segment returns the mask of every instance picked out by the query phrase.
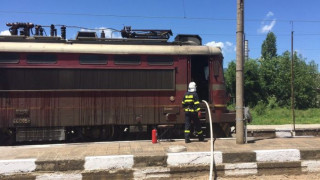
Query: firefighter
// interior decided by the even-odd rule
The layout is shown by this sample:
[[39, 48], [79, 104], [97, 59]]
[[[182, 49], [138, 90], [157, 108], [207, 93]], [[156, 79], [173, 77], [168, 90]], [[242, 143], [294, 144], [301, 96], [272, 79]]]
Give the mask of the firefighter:
[[193, 120], [195, 127], [196, 134], [198, 135], [199, 141], [204, 141], [203, 133], [201, 129], [200, 122], [198, 116], [198, 112], [200, 109], [200, 105], [199, 98], [196, 92], [196, 83], [194, 82], [190, 82], [188, 87], [188, 91], [185, 94], [182, 103], [185, 113], [185, 143], [190, 143], [190, 132], [191, 120]]

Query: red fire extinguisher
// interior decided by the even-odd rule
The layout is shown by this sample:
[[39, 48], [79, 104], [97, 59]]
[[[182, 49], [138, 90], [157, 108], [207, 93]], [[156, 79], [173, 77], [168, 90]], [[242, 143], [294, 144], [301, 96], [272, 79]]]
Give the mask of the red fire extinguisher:
[[157, 131], [158, 130], [154, 129], [152, 131], [152, 142], [153, 144], [157, 143]]

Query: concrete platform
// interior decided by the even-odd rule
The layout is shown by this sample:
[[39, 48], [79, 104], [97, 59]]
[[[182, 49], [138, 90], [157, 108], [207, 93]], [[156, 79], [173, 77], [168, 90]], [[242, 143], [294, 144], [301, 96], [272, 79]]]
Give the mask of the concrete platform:
[[[186, 145], [183, 140], [177, 140], [174, 142], [161, 142], [153, 145], [151, 141], [109, 142], [81, 143], [69, 144], [34, 145], [16, 146], [6, 146], [0, 147], [0, 179], [61, 179], [62, 176], [68, 179], [105, 179], [106, 177], [116, 179], [130, 179], [169, 178], [180, 177], [179, 174], [209, 173], [210, 159], [210, 141], [204, 142], [199, 142], [195, 140]], [[214, 143], [214, 174], [217, 176], [228, 176], [274, 174], [320, 172], [320, 137], [305, 137], [282, 138], [250, 138], [247, 144], [238, 145], [234, 139], [216, 139]], [[182, 146], [186, 147], [186, 151], [174, 153], [167, 153], [168, 149], [177, 146]]]
[[296, 124], [295, 127], [295, 132], [292, 124], [287, 124], [285, 125], [248, 125], [247, 127], [248, 137], [290, 137], [295, 135], [298, 136], [320, 136], [320, 124]]

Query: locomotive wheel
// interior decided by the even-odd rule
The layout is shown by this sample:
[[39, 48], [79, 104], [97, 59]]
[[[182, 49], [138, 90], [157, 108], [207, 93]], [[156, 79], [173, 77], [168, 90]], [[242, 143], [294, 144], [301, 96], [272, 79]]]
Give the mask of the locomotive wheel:
[[101, 139], [104, 140], [111, 140], [113, 136], [114, 132], [114, 126], [110, 125], [111, 126], [106, 126], [101, 129]]
[[229, 123], [221, 123], [219, 124], [221, 128], [224, 133], [225, 137], [231, 137], [231, 127]]
[[80, 127], [69, 127], [71, 128], [67, 128], [67, 135], [66, 140], [69, 142], [76, 142], [83, 141], [85, 140], [84, 136], [82, 132], [82, 128]]
[[117, 140], [121, 138], [122, 138], [122, 134], [123, 128], [122, 130], [121, 126], [113, 125], [112, 127], [113, 131], [112, 136], [112, 140]]
[[15, 142], [15, 131], [10, 129], [0, 129], [0, 145], [13, 145]]
[[90, 140], [96, 140], [100, 139], [101, 133], [100, 128], [98, 127], [89, 127], [87, 128], [86, 128], [84, 132], [87, 139], [88, 138]]

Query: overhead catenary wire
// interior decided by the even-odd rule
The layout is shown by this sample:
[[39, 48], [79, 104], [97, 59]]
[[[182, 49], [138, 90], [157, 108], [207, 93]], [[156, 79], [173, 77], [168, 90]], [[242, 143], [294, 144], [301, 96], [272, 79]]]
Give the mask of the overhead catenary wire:
[[185, 17], [186, 19], [186, 13], [185, 4], [185, 0], [182, 0], [183, 6], [184, 19]]
[[[0, 13], [13, 14], [22, 14], [49, 15], [53, 15], [74, 16], [86, 16], [91, 17], [89, 16], [98, 17], [108, 17], [129, 18], [133, 18], [154, 19], [170, 19], [191, 20], [200, 20], [221, 21], [236, 21], [236, 18], [222, 18], [202, 17], [187, 17], [184, 12], [184, 16], [155, 16], [135, 15], [127, 15], [107, 14], [103, 14], [83, 13], [77, 13], [57, 12], [50, 12], [30, 11], [12, 11], [8, 10], [4, 11], [5, 10], [0, 10]], [[320, 23], [320, 20], [314, 19], [316, 20], [304, 19], [289, 20], [285, 19], [277, 19], [277, 22], [285, 22], [306, 23]], [[272, 19], [254, 19], [246, 18], [246, 22], [259, 22], [263, 21], [268, 22], [275, 21]]]
[[[109, 27], [102, 28], [104, 27], [96, 28], [91, 28], [80, 26], [72, 25], [54, 24], [54, 26], [64, 26], [70, 28], [75, 28], [79, 29], [96, 31], [101, 30], [110, 30], [113, 32], [121, 32], [121, 30], [118, 30], [114, 28], [107, 28]], [[205, 36], [229, 36], [234, 37], [237, 35], [233, 34], [228, 34], [210, 33], [198, 33], [198, 35]], [[298, 33], [294, 35], [297, 36], [311, 36], [320, 35], [320, 33], [309, 33], [311, 34], [305, 33]], [[265, 34], [246, 34], [247, 37], [264, 37], [267, 35]], [[320, 49], [298, 49], [301, 50], [313, 51], [317, 51]], [[289, 34], [277, 34], [277, 38], [279, 36], [292, 36]], [[183, 32], [178, 32], [175, 34], [191, 34], [193, 33]], [[43, 27], [49, 27], [52, 25], [40, 25]], [[251, 50], [256, 50], [259, 48], [251, 48]], [[285, 48], [277, 48], [280, 49], [287, 49]], [[44, 29], [44, 33], [46, 34], [46, 32]]]
[[[64, 26], [70, 28], [75, 28], [80, 29], [91, 30], [95, 31], [100, 30], [109, 30], [117, 32], [121, 32], [121, 31], [114, 28], [107, 28], [109, 27], [103, 28], [89, 28], [81, 26], [67, 25], [58, 24], [54, 24], [54, 26]], [[50, 27], [50, 25], [40, 25], [43, 27]]]
[[0, 11], [0, 13], [20, 14], [24, 14], [47, 15], [55, 15], [74, 16], [83, 16], [104, 17], [108, 17], [127, 18], [135, 18], [154, 19], [178, 19], [197, 20], [208, 20], [227, 21], [234, 21], [237, 19], [229, 18], [216, 18], [196, 17], [192, 17], [172, 16], [153, 16], [133, 15], [125, 15], [105, 14], [101, 14], [81, 13], [67, 13], [63, 12], [59, 13], [55, 12], [49, 12], [29, 11]]
[[[96, 31], [101, 30], [110, 30], [114, 32], [121, 32], [121, 30], [118, 30], [114, 28], [107, 28], [109, 27], [103, 28], [90, 28], [81, 26], [69, 25], [58, 24], [54, 24], [54, 26], [64, 26], [69, 28], [73, 28], [80, 29]], [[212, 33], [199, 33], [199, 35], [206, 36], [230, 36], [234, 37], [237, 35], [233, 34], [218, 34]], [[320, 33], [314, 33], [310, 34], [304, 33], [300, 33], [302, 34], [295, 34], [295, 36], [301, 36], [316, 35], [320, 35]], [[256, 35], [250, 34], [246, 34], [246, 36], [251, 37], [262, 37], [267, 36], [264, 34], [260, 34]], [[317, 51], [320, 49], [298, 49], [300, 50], [313, 51]], [[277, 34], [277, 36], [292, 36], [289, 34]], [[191, 33], [181, 32], [177, 32], [177, 34], [193, 34]], [[50, 27], [50, 25], [40, 25], [43, 27]], [[260, 48], [258, 48], [249, 48], [252, 50], [256, 50]], [[279, 48], [277, 49], [282, 49], [286, 50], [286, 48]], [[45, 29], [44, 28], [44, 32], [47, 36]]]
[[[222, 34], [216, 33], [218, 34], [214, 33], [197, 33], [198, 35], [205, 36], [229, 36], [236, 37], [236, 34]], [[259, 37], [265, 37], [268, 35], [266, 34], [246, 34], [247, 37], [251, 37], [252, 38], [257, 37], [261, 38]], [[308, 33], [301, 34], [297, 33], [297, 34], [294, 35], [297, 36], [314, 36], [319, 35], [320, 37], [320, 33], [318, 34], [306, 34]], [[276, 34], [276, 31], [275, 33], [277, 37], [289, 37], [292, 36], [288, 33], [289, 34]], [[176, 34], [193, 34], [195, 33], [181, 32], [176, 32]]]
[[[160, 16], [128, 15], [106, 14], [81, 13], [77, 13], [55, 12], [48, 12], [32, 11], [28, 11], [0, 10], [0, 13], [11, 14], [24, 14], [45, 15], [76, 16], [109, 17], [126, 18], [130, 18], [153, 19], [164, 19], [187, 20], [197, 20], [220, 21], [228, 21], [232, 22], [237, 20], [234, 18], [223, 18], [201, 17], [187, 17], [185, 13], [181, 16]], [[291, 20], [281, 19], [277, 19], [277, 22], [284, 22], [289, 23], [287, 22], [302, 23], [320, 23], [320, 20], [314, 19], [313, 20], [309, 19], [295, 19]], [[100, 30], [110, 30], [114, 32], [120, 32], [119, 30], [112, 28], [89, 28], [78, 26], [65, 26], [71, 28], [76, 28], [95, 31]], [[300, 33], [296, 32], [295, 37], [299, 37], [308, 36], [306, 37], [320, 36], [320, 33], [314, 32], [316, 33]], [[198, 33], [199, 35], [204, 36], [225, 36], [236, 37], [236, 34], [226, 34]], [[259, 22], [263, 21], [266, 22], [270, 22], [274, 20], [272, 19], [268, 20], [264, 19], [254, 19], [246, 18], [246, 22]], [[266, 36], [265, 34], [246, 34], [247, 37], [254, 38], [258, 38]], [[277, 34], [277, 37], [290, 37], [290, 33], [286, 34]], [[300, 50], [316, 51], [319, 49], [301, 49]], [[180, 34], [177, 31], [176, 34]]]
[[[147, 16], [127, 15], [105, 14], [80, 13], [52, 12], [29, 11], [6, 11], [0, 10], [0, 13], [26, 14], [33, 14], [38, 15], [42, 14], [47, 15], [57, 15], [78, 16], [83, 16], [108, 17], [129, 18], [135, 18], [156, 19], [160, 19], [193, 20], [201, 20], [222, 21], [236, 21], [236, 19], [234, 18], [221, 18], [199, 17], [186, 17], [185, 11], [183, 17], [179, 16]], [[320, 23], [320, 20], [306, 20], [301, 19], [293, 20], [277, 19], [277, 22], [297, 22], [316, 23]], [[77, 26], [67, 26], [65, 27], [73, 28], [77, 28], [89, 30], [111, 30], [116, 32], [120, 32], [120, 31], [113, 28], [89, 28]], [[199, 35], [208, 36], [237, 36], [234, 34], [219, 34], [203, 33], [199, 33]], [[315, 36], [320, 35], [320, 33], [296, 33], [295, 36]], [[248, 18], [247, 17], [246, 22], [251, 22], [272, 21], [274, 20], [258, 19], [252, 19]], [[246, 34], [246, 36], [251, 37], [260, 37], [267, 36], [264, 34]], [[287, 34], [277, 34], [277, 38], [279, 36], [291, 36], [289, 33]], [[45, 27], [49, 27], [47, 26], [42, 26]]]

